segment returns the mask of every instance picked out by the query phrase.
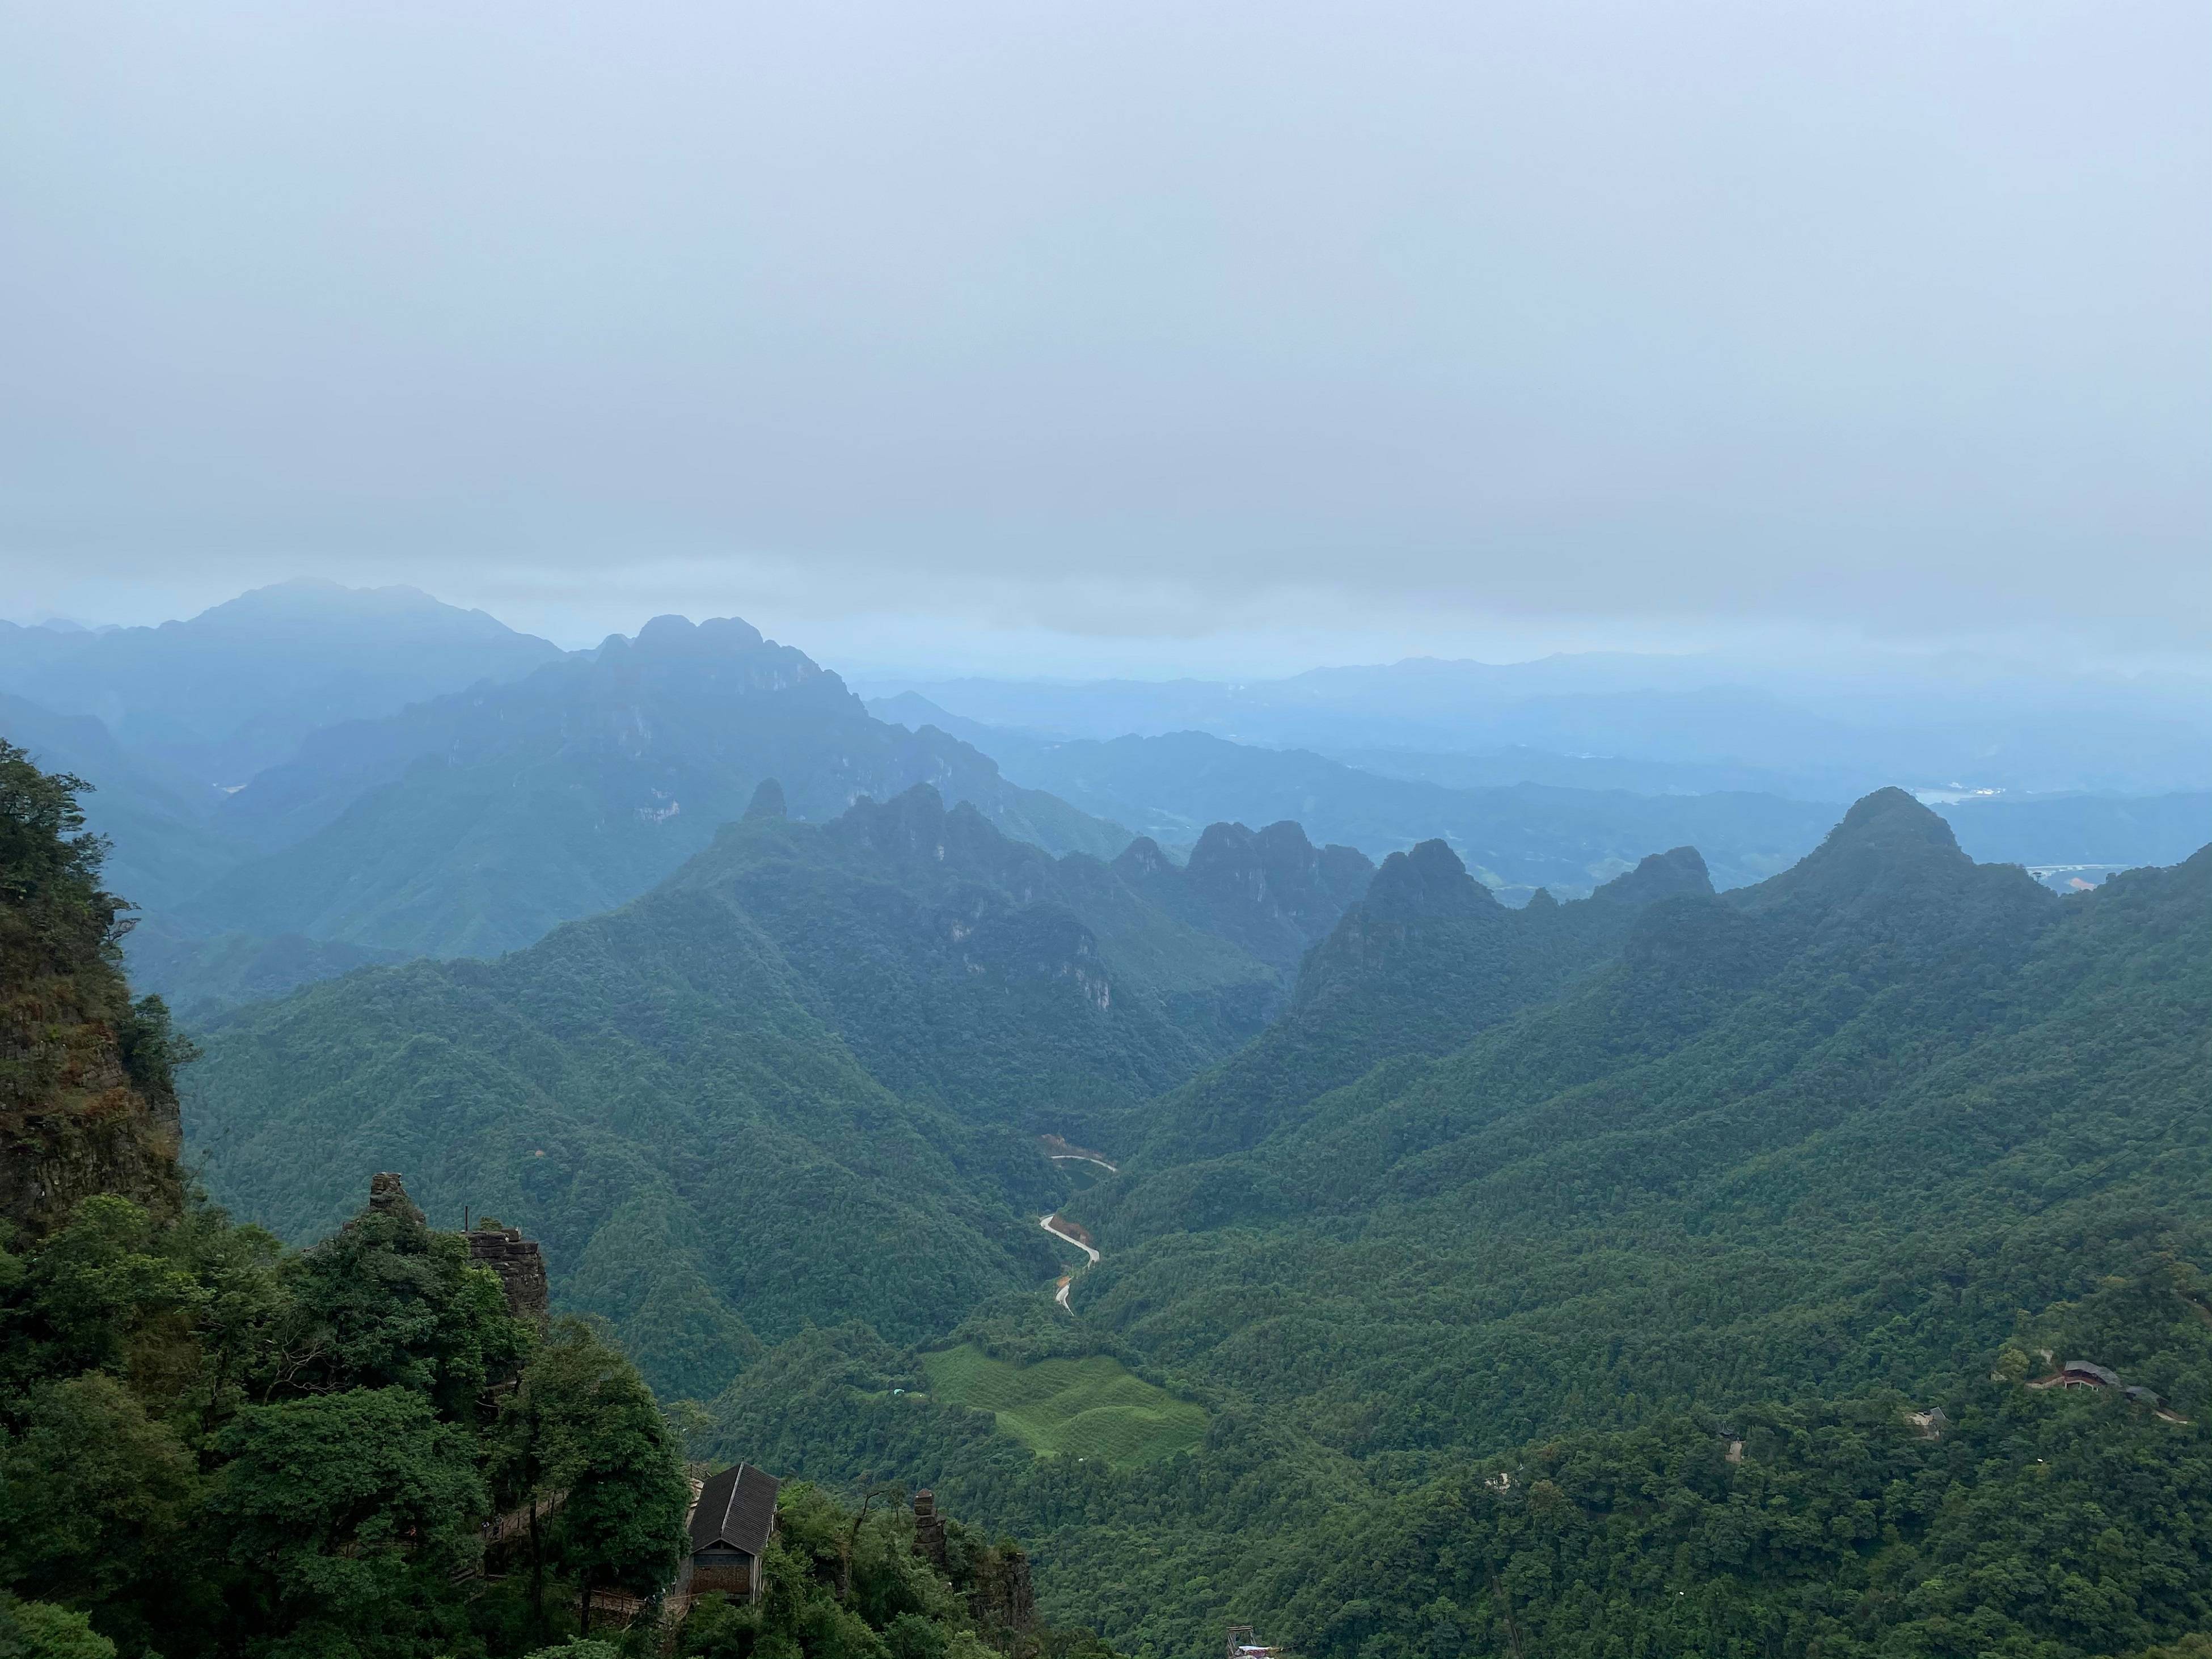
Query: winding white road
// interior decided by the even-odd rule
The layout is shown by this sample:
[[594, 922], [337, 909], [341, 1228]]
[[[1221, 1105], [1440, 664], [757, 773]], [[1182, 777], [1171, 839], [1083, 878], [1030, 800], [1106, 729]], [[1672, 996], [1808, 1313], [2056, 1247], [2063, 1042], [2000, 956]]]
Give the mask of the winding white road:
[[[1095, 1265], [1101, 1258], [1100, 1252], [1083, 1239], [1055, 1225], [1056, 1215], [1048, 1214], [1040, 1218], [1039, 1225], [1054, 1237], [1073, 1245], [1085, 1252], [1088, 1259], [1086, 1265]], [[1073, 1274], [1061, 1279], [1054, 1298], [1057, 1305], [1072, 1313], [1070, 1300], [1073, 1281]]]

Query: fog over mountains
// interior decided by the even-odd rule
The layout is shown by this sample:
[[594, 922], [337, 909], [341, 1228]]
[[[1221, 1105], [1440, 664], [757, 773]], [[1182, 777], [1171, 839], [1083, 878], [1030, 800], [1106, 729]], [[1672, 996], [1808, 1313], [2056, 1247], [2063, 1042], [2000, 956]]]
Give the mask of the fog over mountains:
[[[0, 1289], [57, 1333], [99, 1251], [167, 1250], [209, 1310], [276, 1245], [190, 1206], [175, 1140], [215, 1200], [306, 1253], [264, 1270], [343, 1305], [468, 1287], [449, 1230], [488, 1212], [537, 1243], [553, 1310], [591, 1316], [635, 1402], [659, 1401], [697, 1456], [850, 1488], [896, 1478], [1031, 1541], [1024, 1597], [1144, 1659], [1181, 1659], [1256, 1616], [1321, 1659], [1661, 1650], [1850, 1656], [1947, 1652], [1955, 1598], [1990, 1650], [2104, 1659], [2190, 1626], [2212, 1586], [2179, 1540], [2212, 1530], [2212, 1152], [2209, 714], [2172, 681], [1828, 680], [1670, 659], [1403, 664], [1254, 684], [932, 684], [862, 699], [833, 668], [737, 619], [666, 617], [569, 652], [419, 595], [296, 585], [161, 629], [0, 636], [0, 949], [28, 965], [0, 1004], [20, 1064], [0, 1074], [14, 1211], [46, 1228], [41, 1193], [126, 1199], [54, 1235]], [[0, 1459], [0, 1501], [24, 1537], [70, 1405], [97, 1397], [106, 1443], [168, 1456], [160, 1384], [54, 1335], [36, 1350], [64, 1370]], [[189, 1340], [283, 1403], [287, 1365], [339, 1364], [325, 1336], [280, 1352], [187, 1321]], [[440, 1560], [407, 1593], [450, 1622], [520, 1592]], [[231, 1417], [215, 1455], [242, 1457], [294, 1408], [216, 1391], [176, 1421]], [[46, 766], [80, 774], [106, 882], [140, 908], [119, 927]], [[423, 1224], [357, 1214], [365, 1175], [402, 1170]], [[2055, 1561], [2095, 1592], [2094, 1615], [2053, 1605], [2023, 1564]], [[21, 1583], [65, 1596], [76, 1547], [54, 1534]], [[1028, 1656], [1021, 1598], [982, 1619], [1006, 1659]], [[307, 1389], [304, 1413], [376, 1391], [346, 1370]], [[479, 1553], [489, 1498], [440, 1511]], [[1966, 1559], [2012, 1565], [1953, 1599], [1945, 1575]], [[224, 1497], [200, 1496], [185, 1534], [219, 1538]], [[866, 1548], [915, 1560], [899, 1508]], [[1838, 793], [1881, 768], [1914, 785]]]
[[0, 1659], [2212, 1659], [2212, 9], [2200, 0], [1295, 4], [364, 4], [0, 5]]
[[1589, 892], [1660, 846], [1697, 845], [1721, 888], [1761, 881], [1808, 852], [1853, 793], [1898, 780], [1924, 792], [1978, 856], [2033, 865], [2061, 885], [2187, 855], [2212, 821], [2212, 702], [2185, 680], [2027, 677], [1966, 663], [1789, 671], [1706, 658], [1559, 657], [1505, 666], [1422, 660], [1248, 684], [951, 682], [858, 698], [835, 672], [738, 621], [662, 618], [587, 651], [568, 652], [412, 591], [299, 583], [255, 591], [182, 623], [98, 632], [9, 625], [0, 643], [0, 731], [96, 786], [88, 810], [114, 843], [111, 871], [146, 913], [132, 951], [148, 981], [210, 1006], [395, 957], [492, 954], [529, 943], [560, 921], [625, 902], [679, 866], [773, 776], [794, 819], [820, 821], [925, 782], [1037, 847], [1111, 858], [1140, 835], [1182, 860], [1212, 825], [1295, 823], [1371, 859], [1440, 838], [1508, 902]]

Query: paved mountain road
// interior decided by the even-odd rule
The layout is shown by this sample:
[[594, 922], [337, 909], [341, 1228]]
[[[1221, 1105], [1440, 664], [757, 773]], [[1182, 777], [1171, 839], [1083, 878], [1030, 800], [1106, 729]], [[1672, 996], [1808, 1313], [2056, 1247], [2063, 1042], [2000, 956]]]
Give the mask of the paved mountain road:
[[[1063, 1224], [1058, 1224], [1057, 1214], [1048, 1214], [1039, 1218], [1040, 1226], [1054, 1237], [1074, 1245], [1085, 1252], [1088, 1259], [1087, 1265], [1095, 1264], [1101, 1259], [1101, 1253], [1083, 1237], [1063, 1229]], [[1072, 1313], [1070, 1300], [1073, 1275], [1067, 1275], [1060, 1280], [1054, 1299], [1058, 1306]]]

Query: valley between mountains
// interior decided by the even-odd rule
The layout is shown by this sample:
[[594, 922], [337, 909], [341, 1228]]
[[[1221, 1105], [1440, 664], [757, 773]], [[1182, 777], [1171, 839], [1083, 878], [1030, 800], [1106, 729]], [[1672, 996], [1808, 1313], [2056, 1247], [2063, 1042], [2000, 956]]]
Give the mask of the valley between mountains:
[[[54, 1025], [60, 992], [7, 1004], [45, 1059], [1, 1076], [21, 1143], [137, 1098], [152, 1115], [101, 1153], [191, 1246], [195, 1353], [260, 1352], [215, 1325], [231, 1249], [283, 1292], [351, 1304], [337, 1269], [391, 1230], [362, 1219], [368, 1175], [397, 1171], [433, 1229], [517, 1229], [541, 1249], [551, 1306], [697, 1466], [744, 1462], [826, 1493], [928, 1488], [977, 1538], [1020, 1539], [1043, 1626], [1179, 1659], [1255, 1625], [1308, 1659], [2021, 1655], [2021, 1659], [2164, 1658], [2212, 1627], [2212, 848], [2022, 865], [1977, 860], [1964, 842], [2013, 833], [2163, 848], [2211, 829], [2186, 796], [1951, 810], [1878, 787], [1848, 804], [1460, 784], [1381, 775], [1224, 737], [1024, 738], [863, 702], [835, 675], [742, 623], [666, 619], [588, 653], [547, 653], [442, 612], [401, 615], [431, 642], [410, 656], [379, 644], [395, 623], [328, 622], [323, 652], [390, 662], [405, 701], [349, 677], [352, 702], [295, 653], [258, 662], [254, 608], [323, 615], [302, 595], [255, 596], [207, 626], [210, 663], [252, 665], [335, 717], [301, 733], [212, 672], [164, 711], [133, 654], [198, 650], [191, 628], [101, 647], [116, 730], [78, 712], [35, 714], [113, 781], [107, 880], [143, 881], [135, 929], [95, 876], [98, 848], [67, 853], [67, 789], [10, 750], [24, 784], [19, 862], [70, 873], [69, 955], [92, 1012]], [[53, 1244], [0, 1291], [72, 1307]], [[123, 1350], [37, 1340], [88, 1376], [136, 1377]], [[191, 1179], [240, 1223], [195, 1220], [185, 1178], [163, 1160], [179, 1130]], [[1341, 836], [1294, 815], [1195, 809], [1291, 799]], [[149, 1401], [188, 1401], [169, 1370], [131, 1382]], [[209, 1471], [246, 1431], [196, 1429]], [[70, 1070], [37, 1031], [111, 1057]], [[176, 1000], [131, 1000], [121, 963]], [[37, 1182], [8, 1202], [46, 1228]]]
[[[1445, 1624], [1482, 1651], [1543, 1638], [1555, 1653], [1656, 1624], [1686, 1652], [1747, 1642], [1828, 1653], [1937, 1639], [1948, 1564], [2006, 1553], [2099, 1573], [2160, 1554], [2205, 1499], [2212, 1330], [2197, 1316], [2212, 1157], [2212, 851], [2063, 900], [2015, 868], [1975, 865], [1936, 814], [1896, 790], [1862, 799], [1808, 859], [1765, 883], [1717, 895], [1693, 850], [1657, 853], [1584, 899], [1500, 905], [1439, 842], [1391, 855], [1335, 910], [1328, 855], [1279, 825], [1245, 880], [1210, 893], [1140, 842], [1112, 860], [1028, 848], [925, 787], [818, 825], [792, 823], [767, 800], [647, 896], [499, 960], [376, 966], [216, 1022], [187, 1084], [187, 1123], [218, 1195], [303, 1237], [344, 1214], [362, 1166], [403, 1168], [432, 1212], [490, 1209], [544, 1242], [560, 1304], [604, 1318], [660, 1393], [703, 1401], [702, 1447], [841, 1483], [893, 1469], [1031, 1540], [1047, 1604], [1137, 1652], [1190, 1652], [1224, 1617], [1267, 1618], [1317, 1652], [1420, 1651]], [[2093, 1352], [2186, 1420], [2019, 1386], [2043, 1349]], [[1965, 1592], [1982, 1630], [2046, 1643], [2073, 1618], [2030, 1581]], [[2147, 1643], [2159, 1627], [2138, 1611], [2096, 1641]], [[1065, 1244], [1099, 1252], [1057, 1303]], [[1931, 1443], [1905, 1419], [1936, 1407], [1953, 1426]]]

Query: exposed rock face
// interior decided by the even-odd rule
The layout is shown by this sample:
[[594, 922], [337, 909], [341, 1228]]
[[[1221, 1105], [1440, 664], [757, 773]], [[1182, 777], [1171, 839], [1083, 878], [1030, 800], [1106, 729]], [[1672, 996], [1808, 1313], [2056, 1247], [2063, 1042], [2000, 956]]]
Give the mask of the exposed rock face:
[[[520, 1231], [488, 1219], [459, 1234], [473, 1265], [489, 1268], [500, 1278], [510, 1314], [541, 1323], [550, 1316], [550, 1289], [539, 1244], [524, 1237]], [[408, 1194], [400, 1175], [386, 1171], [373, 1175], [366, 1213], [394, 1217], [417, 1227], [427, 1226], [426, 1217]]]
[[540, 1323], [549, 1317], [550, 1298], [547, 1278], [540, 1246], [515, 1229], [491, 1224], [481, 1224], [463, 1235], [473, 1264], [490, 1268], [501, 1279], [511, 1314]]
[[975, 1583], [969, 1596], [971, 1615], [987, 1630], [1018, 1632], [1028, 1630], [1037, 1622], [1030, 1565], [1026, 1553], [1017, 1546], [1004, 1544], [981, 1552], [975, 1563]]
[[368, 1208], [374, 1212], [402, 1217], [420, 1224], [426, 1224], [426, 1218], [406, 1193], [401, 1177], [394, 1172], [378, 1172], [372, 1176]]
[[1295, 973], [1307, 949], [1327, 935], [1347, 907], [1360, 897], [1376, 870], [1357, 849], [1339, 846], [1315, 848], [1298, 824], [1285, 820], [1255, 832], [1241, 823], [1218, 823], [1204, 830], [1185, 867], [1178, 870], [1151, 838], [1138, 838], [1115, 860], [1113, 867], [1130, 885], [1189, 922], [1238, 945], [1288, 976]]
[[940, 1574], [947, 1570], [946, 1531], [945, 1520], [936, 1512], [933, 1490], [924, 1488], [915, 1492], [913, 1501], [915, 1522], [914, 1553], [930, 1561]]
[[182, 1203], [182, 1181], [177, 1164], [179, 1111], [170, 1068], [183, 1054], [157, 1001], [133, 1003], [112, 951], [123, 902], [99, 888], [100, 844], [84, 834], [66, 779], [48, 777], [11, 745], [0, 742], [0, 1217], [32, 1237], [62, 1224], [80, 1200], [96, 1193], [118, 1193], [159, 1215], [174, 1214]]

